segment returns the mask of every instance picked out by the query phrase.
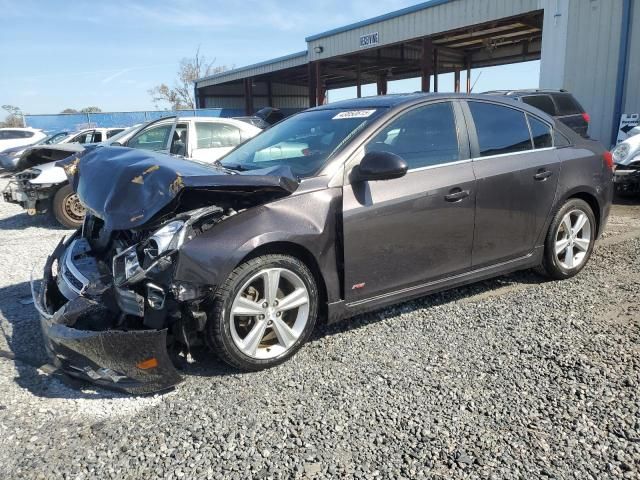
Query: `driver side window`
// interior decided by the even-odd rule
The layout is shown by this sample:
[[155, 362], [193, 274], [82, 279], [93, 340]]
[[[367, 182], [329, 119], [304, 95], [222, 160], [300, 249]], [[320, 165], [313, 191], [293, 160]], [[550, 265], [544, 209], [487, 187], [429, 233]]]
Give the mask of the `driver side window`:
[[366, 151], [387, 151], [400, 156], [406, 161], [409, 169], [413, 169], [453, 162], [460, 159], [460, 155], [454, 113], [450, 102], [441, 102], [434, 104], [420, 107], [403, 114], [398, 118], [390, 123], [366, 145]]

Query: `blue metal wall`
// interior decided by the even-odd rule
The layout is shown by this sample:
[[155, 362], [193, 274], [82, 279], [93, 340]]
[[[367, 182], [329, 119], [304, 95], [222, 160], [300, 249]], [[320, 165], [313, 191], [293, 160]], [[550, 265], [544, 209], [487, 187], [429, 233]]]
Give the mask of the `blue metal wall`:
[[146, 122], [167, 116], [178, 115], [182, 117], [198, 116], [217, 117], [227, 117], [240, 116], [244, 114], [242, 110], [236, 109], [206, 108], [206, 109], [171, 111], [112, 112], [67, 114], [33, 115], [25, 115], [25, 122], [27, 126], [43, 130], [48, 133], [64, 130], [73, 131], [85, 128], [102, 127], [125, 127]]

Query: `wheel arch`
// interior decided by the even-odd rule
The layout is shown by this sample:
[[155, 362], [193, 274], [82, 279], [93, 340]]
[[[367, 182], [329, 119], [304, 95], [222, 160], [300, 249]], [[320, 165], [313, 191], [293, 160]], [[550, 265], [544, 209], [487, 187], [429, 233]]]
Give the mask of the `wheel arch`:
[[298, 243], [287, 241], [271, 241], [258, 246], [242, 258], [236, 266], [257, 257], [272, 254], [278, 254], [292, 256], [303, 262], [311, 271], [317, 284], [319, 296], [318, 306], [320, 315], [319, 318], [326, 319], [328, 297], [326, 281], [316, 257], [306, 248]]
[[585, 201], [589, 205], [593, 212], [594, 216], [596, 220], [596, 233], [595, 238], [598, 238], [601, 232], [600, 230], [601, 224], [601, 207], [599, 202], [596, 196], [590, 192], [584, 191], [578, 191], [570, 194], [562, 203], [563, 204], [570, 200], [575, 199], [579, 199]]

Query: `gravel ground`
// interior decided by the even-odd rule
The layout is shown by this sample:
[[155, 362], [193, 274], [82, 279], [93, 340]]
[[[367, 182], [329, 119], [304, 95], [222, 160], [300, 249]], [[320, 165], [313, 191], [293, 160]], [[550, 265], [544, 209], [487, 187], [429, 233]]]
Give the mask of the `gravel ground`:
[[249, 374], [236, 373], [200, 351], [200, 361], [185, 368], [185, 382], [166, 395], [137, 398], [75, 385], [48, 372], [34, 308], [28, 303], [30, 266], [40, 265], [64, 232], [45, 218], [29, 218], [13, 205], [0, 204], [0, 478], [373, 478], [639, 478], [640, 458], [640, 206], [618, 205], [591, 262], [579, 277], [563, 282], [543, 282], [532, 273], [521, 273], [413, 301], [318, 330], [312, 341], [289, 363], [268, 371]]

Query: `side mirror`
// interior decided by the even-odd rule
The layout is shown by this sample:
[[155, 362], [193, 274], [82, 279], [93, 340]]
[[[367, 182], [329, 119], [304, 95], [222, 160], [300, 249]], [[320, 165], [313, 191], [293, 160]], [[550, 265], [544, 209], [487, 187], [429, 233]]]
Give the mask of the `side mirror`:
[[112, 143], [111, 142], [110, 146], [122, 146], [122, 144], [120, 142], [116, 141]]
[[399, 178], [407, 174], [408, 166], [404, 159], [394, 153], [383, 151], [372, 151], [365, 154], [359, 165], [354, 168], [351, 174], [351, 182], [365, 181], [386, 180]]

